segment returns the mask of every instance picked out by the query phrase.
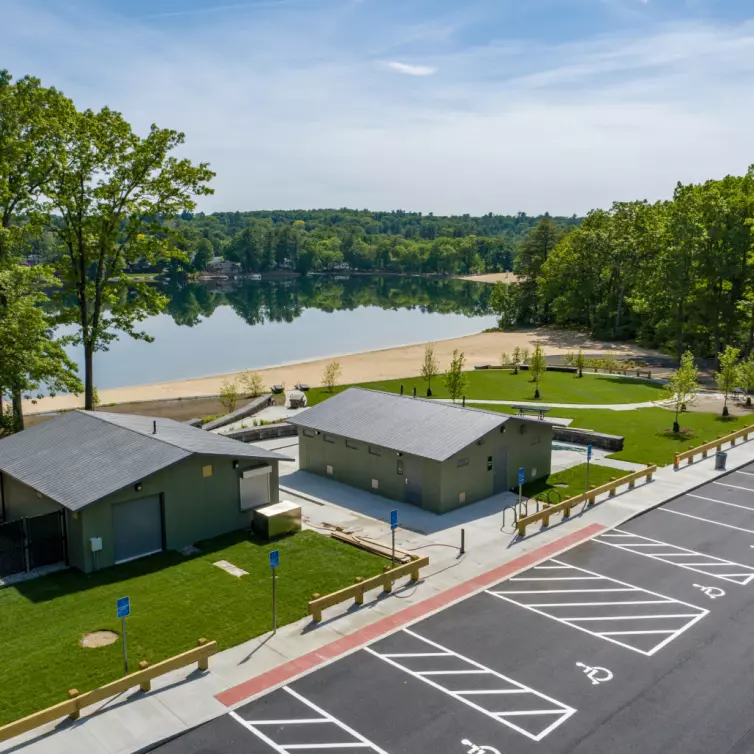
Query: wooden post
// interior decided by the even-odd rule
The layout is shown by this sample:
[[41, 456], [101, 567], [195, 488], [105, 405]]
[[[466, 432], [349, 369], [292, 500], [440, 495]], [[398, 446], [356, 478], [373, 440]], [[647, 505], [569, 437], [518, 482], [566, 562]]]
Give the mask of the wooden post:
[[[72, 720], [78, 720], [80, 716], [80, 710], [77, 704], [75, 711], [70, 712], [69, 717]], [[72, 689], [68, 691], [68, 695], [69, 699], [76, 699], [79, 695], [80, 692], [76, 689]]]
[[702, 452], [703, 459], [708, 457], [708, 450], [706, 447]]
[[653, 480], [653, 474], [651, 471], [647, 473], [647, 482], [652, 482]]
[[386, 571], [383, 576], [383, 592], [387, 594], [391, 593], [393, 588], [393, 578], [390, 571]]
[[[198, 662], [198, 669], [205, 671], [209, 670], [209, 655], [199, 659]], [[207, 644], [208, 640], [205, 638], [200, 638], [197, 642], [197, 646], [201, 647]]]
[[633, 490], [635, 487], [635, 480], [633, 479], [629, 481], [628, 486], [629, 490]]
[[679, 469], [680, 461], [679, 456], [677, 453], [674, 458], [674, 462], [673, 464], [674, 470], [678, 470]]
[[416, 582], [420, 579], [420, 569], [417, 565], [411, 570], [410, 575], [410, 577], [411, 581]]
[[517, 525], [518, 531], [519, 536], [524, 537], [525, 537], [526, 533], [526, 526], [523, 522], [519, 522]]
[[542, 522], [542, 527], [548, 527], [549, 525], [549, 514], [547, 514], [543, 517]]
[[611, 498], [616, 496], [616, 487], [612, 487], [609, 491], [609, 497], [611, 497]]
[[[143, 692], [147, 692], [151, 691], [151, 679], [146, 679], [140, 683], [140, 690]], [[139, 670], [146, 670], [149, 666], [149, 661], [141, 661], [139, 664]]]
[[570, 507], [565, 507], [563, 510], [563, 518], [564, 520], [570, 517], [570, 513], [571, 511]]
[[[355, 604], [359, 605], [363, 605], [364, 599], [364, 589], [362, 586], [357, 592], [354, 598]], [[358, 586], [362, 581], [362, 577], [356, 577], [355, 582]]]

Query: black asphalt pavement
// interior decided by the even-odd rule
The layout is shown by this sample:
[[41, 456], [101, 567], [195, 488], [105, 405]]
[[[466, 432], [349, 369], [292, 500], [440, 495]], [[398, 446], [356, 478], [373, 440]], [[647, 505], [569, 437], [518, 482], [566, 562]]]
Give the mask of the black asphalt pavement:
[[535, 752], [594, 754], [715, 754], [754, 753], [754, 463], [680, 497], [621, 526], [291, 683], [154, 750], [162, 754], [256, 754], [308, 752], [374, 752], [388, 754], [507, 754]]

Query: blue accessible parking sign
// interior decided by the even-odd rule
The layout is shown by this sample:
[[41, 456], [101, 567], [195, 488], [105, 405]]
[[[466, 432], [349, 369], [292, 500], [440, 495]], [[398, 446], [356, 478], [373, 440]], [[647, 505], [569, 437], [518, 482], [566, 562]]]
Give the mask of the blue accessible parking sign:
[[518, 473], [518, 484], [522, 486], [525, 482], [525, 471], [524, 467], [520, 467]]
[[392, 510], [390, 513], [390, 523], [392, 531], [398, 527], [398, 510]]
[[587, 447], [587, 460], [591, 460], [592, 456], [592, 446], [590, 443]]
[[279, 550], [274, 550], [269, 553], [269, 560], [270, 568], [274, 569], [279, 566]]
[[117, 611], [117, 618], [122, 619], [128, 617], [130, 614], [130, 598], [128, 597], [118, 598], [116, 603]]

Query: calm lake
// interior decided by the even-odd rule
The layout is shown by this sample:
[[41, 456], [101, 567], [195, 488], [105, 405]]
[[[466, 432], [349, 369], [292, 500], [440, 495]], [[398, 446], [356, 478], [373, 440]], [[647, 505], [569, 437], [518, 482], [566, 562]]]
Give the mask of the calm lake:
[[[317, 276], [290, 280], [228, 281], [220, 286], [192, 283], [161, 288], [170, 299], [166, 312], [148, 319], [141, 328], [156, 339], [152, 344], [123, 337], [95, 357], [95, 382], [99, 389], [164, 382], [278, 365], [337, 355], [475, 334], [497, 323], [488, 306], [492, 285], [452, 279], [359, 276], [341, 277]], [[83, 358], [80, 348], [67, 349], [83, 374]]]

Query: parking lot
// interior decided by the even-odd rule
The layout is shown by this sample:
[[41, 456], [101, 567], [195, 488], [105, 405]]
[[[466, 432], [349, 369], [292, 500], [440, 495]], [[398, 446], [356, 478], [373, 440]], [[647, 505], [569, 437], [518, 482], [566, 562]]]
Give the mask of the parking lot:
[[156, 749], [161, 754], [212, 753], [373, 752], [396, 754], [551, 752], [679, 752], [753, 752], [754, 659], [754, 464], [750, 464], [580, 545], [248, 703]]

